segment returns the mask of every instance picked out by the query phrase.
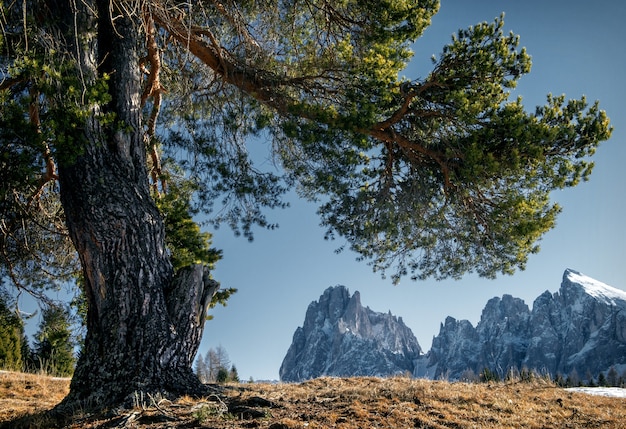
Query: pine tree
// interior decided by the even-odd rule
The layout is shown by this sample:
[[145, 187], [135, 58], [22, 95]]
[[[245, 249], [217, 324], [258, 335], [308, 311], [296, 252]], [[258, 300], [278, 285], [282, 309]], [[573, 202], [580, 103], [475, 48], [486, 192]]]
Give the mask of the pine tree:
[[59, 305], [52, 304], [43, 309], [39, 330], [36, 336], [35, 349], [34, 353], [39, 364], [40, 370], [44, 370], [55, 376], [69, 376], [73, 373], [75, 361], [74, 352], [74, 346], [71, 333], [68, 310]]
[[486, 367], [481, 371], [480, 375], [480, 379], [483, 383], [484, 382], [500, 381], [500, 377], [497, 372], [494, 371], [487, 367]]
[[607, 373], [606, 380], [608, 386], [615, 387], [619, 386], [619, 375], [617, 371], [614, 366], [611, 366]]
[[24, 330], [24, 328], [22, 325], [22, 340], [21, 344], [22, 366], [22, 371], [27, 372], [32, 372], [36, 367], [35, 363], [33, 359], [33, 351], [30, 346], [29, 340]]
[[574, 367], [570, 372], [568, 376], [566, 381], [566, 385], [569, 387], [577, 387], [581, 385], [582, 383], [579, 375], [576, 369]]
[[224, 383], [228, 381], [229, 381], [229, 371], [225, 368], [220, 366], [217, 373], [216, 380], [217, 383]]
[[10, 309], [11, 299], [5, 294], [0, 292], [0, 369], [13, 370], [22, 370], [23, 364], [24, 336], [23, 331], [23, 324], [21, 319], [15, 312]]
[[234, 382], [240, 382], [238, 372], [234, 364], [233, 364], [229, 372], [229, 381]]

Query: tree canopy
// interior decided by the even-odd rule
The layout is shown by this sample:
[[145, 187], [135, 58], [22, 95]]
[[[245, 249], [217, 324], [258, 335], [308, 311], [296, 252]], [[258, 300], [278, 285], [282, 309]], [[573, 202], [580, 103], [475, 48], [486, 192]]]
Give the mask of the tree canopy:
[[[559, 207], [549, 201], [549, 192], [585, 180], [593, 167], [587, 158], [610, 133], [607, 117], [597, 104], [548, 95], [547, 104], [529, 113], [520, 100], [511, 100], [509, 91], [531, 67], [530, 56], [519, 45], [519, 36], [505, 33], [502, 17], [460, 31], [434, 60], [431, 74], [411, 81], [400, 76], [411, 57], [411, 45], [428, 25], [439, 4], [429, 1], [337, 2], [295, 1], [283, 2], [113, 2], [113, 14], [139, 15], [146, 37], [145, 57], [138, 64], [145, 72], [142, 103], [146, 117], [144, 131], [155, 151], [151, 159], [155, 186], [163, 173], [156, 153], [162, 151], [198, 184], [196, 201], [215, 223], [226, 222], [250, 238], [253, 225], [271, 226], [261, 208], [283, 206], [282, 193], [295, 184], [303, 197], [321, 202], [319, 212], [329, 238], [340, 237], [377, 270], [393, 270], [393, 278], [459, 277], [472, 270], [489, 277], [524, 267], [528, 254], [536, 252], [539, 238], [554, 226]], [[64, 141], [63, 129], [79, 119], [85, 104], [106, 103], [106, 74], [88, 88], [75, 73], [65, 72], [74, 53], [58, 50], [51, 24], [33, 12], [42, 2], [30, 1], [23, 4], [31, 13], [25, 21], [15, 4], [3, 4], [2, 161], [3, 271], [19, 275], [19, 259], [10, 257], [24, 242], [41, 243], [41, 249], [29, 249], [39, 265], [48, 262], [41, 252], [54, 247], [56, 255], [71, 255], [63, 241], [62, 210], [54, 198], [55, 159], [68, 150], [79, 151], [79, 144]], [[246, 149], [251, 136], [271, 141], [272, 155], [283, 173], [258, 171]], [[68, 90], [61, 103], [51, 98], [62, 87]]]

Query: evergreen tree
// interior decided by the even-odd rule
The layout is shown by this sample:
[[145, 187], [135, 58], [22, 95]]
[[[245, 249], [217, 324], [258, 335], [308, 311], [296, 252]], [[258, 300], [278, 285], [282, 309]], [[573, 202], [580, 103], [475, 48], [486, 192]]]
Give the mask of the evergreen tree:
[[238, 372], [235, 365], [233, 364], [230, 369], [228, 379], [232, 382], [240, 382]]
[[33, 359], [33, 352], [30, 346], [28, 338], [24, 330], [23, 323], [22, 325], [21, 355], [22, 357], [22, 371], [27, 372], [32, 372], [36, 367], [35, 363]]
[[500, 381], [500, 377], [497, 372], [494, 371], [487, 367], [486, 367], [481, 371], [480, 376], [480, 380], [483, 382], [495, 382]]
[[229, 370], [223, 367], [219, 367], [216, 378], [216, 382], [219, 383], [224, 383], [228, 381], [229, 381]]
[[0, 290], [0, 369], [19, 371], [23, 370], [24, 361], [23, 354], [27, 349], [28, 345], [23, 343], [25, 339], [22, 320], [11, 308], [11, 301], [9, 297]]
[[615, 387], [619, 386], [620, 382], [619, 381], [619, 375], [617, 371], [614, 366], [611, 366], [608, 371], [607, 373], [606, 380], [608, 386]]
[[557, 386], [562, 387], [566, 387], [567, 384], [563, 376], [563, 374], [559, 373], [557, 373], [554, 379], [554, 382]]
[[566, 381], [566, 385], [569, 387], [577, 387], [583, 384], [578, 373], [576, 369], [574, 367], [570, 372], [568, 376]]
[[[282, 195], [294, 186], [302, 197], [320, 203], [319, 213], [329, 239], [339, 236], [377, 271], [391, 273], [392, 278], [457, 278], [470, 271], [488, 277], [524, 268], [529, 255], [538, 251], [537, 241], [555, 225], [559, 207], [550, 201], [550, 191], [574, 186], [589, 176], [593, 164], [587, 159], [610, 134], [609, 120], [596, 103], [548, 96], [546, 105], [531, 110], [509, 97], [519, 78], [530, 71], [531, 60], [515, 35], [505, 33], [502, 18], [460, 30], [435, 59], [430, 74], [410, 80], [399, 77], [411, 58], [410, 44], [422, 35], [439, 6], [436, 0], [409, 0], [329, 2], [234, 2], [135, 0], [27, 0], [1, 3], [0, 61], [3, 69], [0, 92], [0, 275], [35, 293], [75, 277], [79, 260], [88, 313], [85, 344], [66, 403], [89, 401], [102, 407], [124, 402], [136, 392], [206, 393], [192, 369], [209, 305], [222, 298], [209, 270], [216, 253], [206, 252], [206, 238], [193, 226], [192, 252], [176, 252], [177, 240], [156, 200], [169, 189], [162, 154], [177, 164], [194, 186], [189, 214], [202, 209], [215, 225], [224, 224], [251, 240], [253, 227], [274, 228], [264, 210], [287, 206]], [[256, 169], [245, 145], [259, 134], [269, 139], [279, 174]], [[192, 226], [186, 215], [177, 217], [179, 226]]]
[[52, 304], [43, 309], [42, 313], [42, 317], [36, 337], [34, 353], [41, 370], [44, 370], [52, 375], [59, 376], [69, 376], [73, 373], [75, 361], [74, 352], [74, 344], [72, 340], [71, 329], [68, 310], [59, 305]]
[[600, 372], [600, 374], [598, 376], [598, 386], [602, 387], [606, 387], [608, 385], [607, 383], [607, 379], [604, 373], [605, 372]]
[[[160, 193], [157, 186], [153, 193], [157, 206], [163, 217], [166, 237], [166, 244], [170, 253], [173, 266], [175, 271], [197, 264], [201, 264], [211, 270], [214, 268], [216, 262], [222, 258], [222, 252], [211, 247], [211, 233], [201, 231], [200, 227], [193, 219], [193, 215], [198, 213], [192, 206], [193, 193], [198, 190], [198, 184], [183, 177], [184, 173], [173, 161], [167, 160], [163, 163], [161, 179], [163, 183], [167, 183], [167, 193]], [[210, 309], [218, 304], [225, 305], [230, 296], [236, 292], [236, 288], [228, 288], [215, 291], [209, 305]], [[212, 317], [207, 315], [207, 320]]]

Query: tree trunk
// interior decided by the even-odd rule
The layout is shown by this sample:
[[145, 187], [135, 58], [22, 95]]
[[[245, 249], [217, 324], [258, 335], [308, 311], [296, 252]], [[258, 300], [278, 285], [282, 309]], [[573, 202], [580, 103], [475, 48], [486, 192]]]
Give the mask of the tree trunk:
[[[93, 107], [90, 119], [74, 131], [74, 140], [82, 145], [78, 155], [61, 157], [59, 168], [62, 202], [70, 235], [80, 257], [84, 275], [84, 286], [88, 303], [87, 332], [84, 348], [79, 359], [66, 403], [82, 402], [97, 407], [132, 403], [135, 392], [162, 393], [200, 393], [202, 386], [190, 368], [201, 339], [207, 305], [219, 285], [210, 279], [207, 269], [201, 266], [193, 266], [183, 270], [175, 277], [165, 246], [164, 225], [150, 194], [146, 164], [146, 150], [143, 140], [140, 101], [142, 91], [138, 65], [143, 40], [140, 11], [130, 16], [124, 11], [109, 8], [117, 3], [106, 0], [83, 0], [79, 2], [59, 0], [58, 15], [68, 20], [65, 31], [70, 41], [75, 33], [81, 40], [68, 47], [68, 52], [80, 52], [81, 75], [88, 81], [104, 73], [110, 74], [109, 89], [111, 100], [107, 105]], [[100, 121], [101, 113], [115, 113], [114, 125], [107, 125]]]

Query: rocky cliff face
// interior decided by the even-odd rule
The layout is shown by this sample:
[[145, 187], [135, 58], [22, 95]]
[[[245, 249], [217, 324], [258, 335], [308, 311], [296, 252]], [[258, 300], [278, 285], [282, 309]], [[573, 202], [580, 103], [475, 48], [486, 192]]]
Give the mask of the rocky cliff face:
[[384, 376], [415, 371], [415, 364], [422, 352], [417, 340], [409, 328], [398, 318], [389, 313], [377, 313], [361, 305], [359, 291], [350, 296], [348, 289], [341, 286], [326, 289], [320, 299], [309, 304], [303, 326], [298, 328], [294, 334], [292, 343], [284, 359], [279, 372], [282, 381], [300, 381], [324, 375], [337, 376]]
[[344, 376], [374, 375], [385, 376], [409, 371], [418, 377], [459, 379], [478, 374], [486, 367], [503, 377], [511, 369], [532, 369], [543, 373], [568, 375], [575, 371], [583, 379], [588, 372], [595, 376], [613, 366], [621, 373], [626, 372], [626, 292], [616, 289], [571, 270], [566, 270], [559, 290], [553, 294], [547, 291], [535, 299], [532, 310], [520, 299], [507, 295], [489, 300], [476, 327], [466, 320], [459, 320], [449, 317], [441, 325], [439, 334], [434, 338], [430, 351], [424, 355], [412, 332], [402, 321], [389, 313], [377, 313], [361, 305], [359, 292], [350, 296], [348, 290], [341, 286], [327, 289], [318, 301], [311, 303], [307, 311], [303, 327], [298, 328], [280, 370], [282, 381], [299, 381], [323, 375]]
[[543, 293], [534, 303], [530, 330], [528, 351], [522, 364], [532, 368], [542, 368], [553, 374], [559, 373], [568, 374], [574, 369], [582, 376], [589, 370], [593, 374], [605, 371], [612, 365], [621, 364], [626, 367], [626, 292], [611, 287], [572, 270], [565, 271], [561, 287], [556, 294]]
[[520, 299], [505, 294], [502, 298], [493, 298], [489, 300], [482, 313], [480, 321], [475, 328], [468, 320], [457, 321], [449, 316], [441, 326], [439, 335], [433, 339], [433, 344], [420, 367], [421, 371], [415, 375], [433, 378], [445, 378], [458, 379], [463, 377], [467, 370], [476, 373], [486, 367], [499, 372], [505, 372], [507, 368], [519, 366], [519, 362], [524, 359], [527, 346], [527, 333], [530, 316], [530, 311], [527, 305]]
[[490, 300], [483, 311], [480, 322], [475, 328], [467, 321], [459, 321], [449, 318], [442, 324], [439, 335], [434, 338], [432, 347], [417, 366], [416, 376], [461, 378], [470, 371], [476, 374], [486, 368], [504, 376], [510, 368], [526, 368], [553, 374], [569, 374], [574, 370], [581, 375], [589, 373], [596, 375], [614, 365], [626, 368], [626, 292], [616, 289], [571, 270], [566, 270], [559, 291], [553, 294], [545, 292], [535, 300], [531, 312], [522, 300], [507, 295]]

